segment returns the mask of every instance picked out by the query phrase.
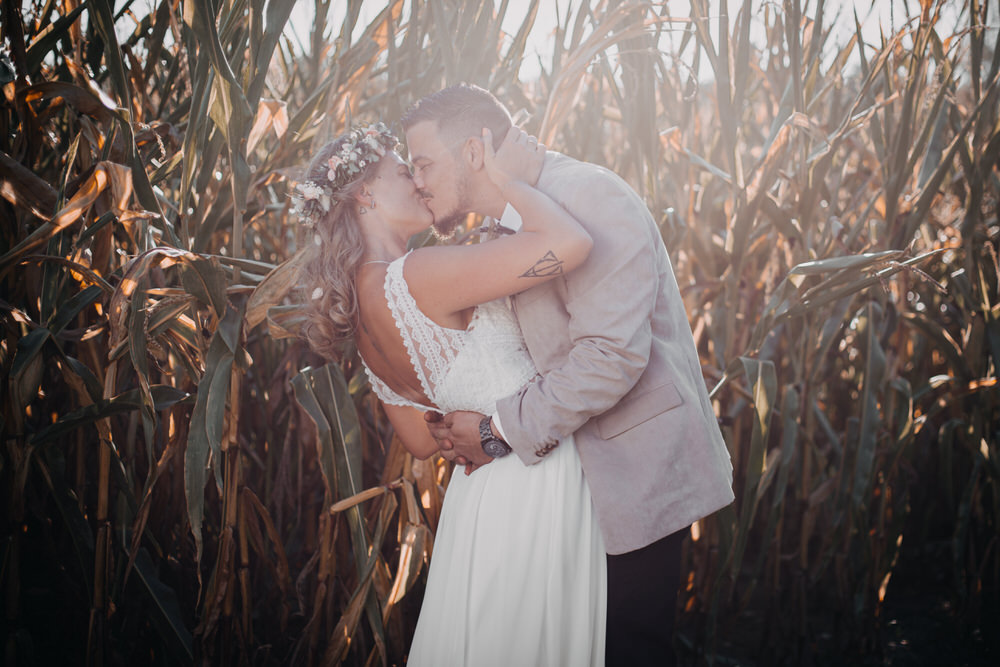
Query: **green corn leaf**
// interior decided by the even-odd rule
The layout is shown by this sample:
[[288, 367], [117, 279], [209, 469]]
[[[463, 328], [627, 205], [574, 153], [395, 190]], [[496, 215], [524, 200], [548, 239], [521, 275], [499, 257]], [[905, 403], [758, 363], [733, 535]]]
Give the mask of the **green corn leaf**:
[[345, 497], [353, 494], [340, 494], [338, 490], [337, 469], [334, 461], [333, 428], [316, 396], [313, 386], [313, 369], [307, 367], [294, 377], [291, 382], [295, 392], [296, 401], [302, 406], [315, 424], [318, 432], [317, 451], [320, 468], [326, 488], [327, 503], [331, 503], [340, 497]]
[[42, 473], [56, 506], [69, 534], [75, 557], [75, 564], [80, 569], [76, 573], [81, 581], [86, 581], [92, 590], [93, 563], [94, 553], [94, 538], [89, 524], [81, 512], [76, 499], [70, 491], [68, 487], [63, 484], [56, 484], [48, 467], [41, 457], [37, 457], [34, 463], [38, 466]]
[[743, 555], [758, 501], [758, 488], [763, 472], [764, 456], [770, 433], [770, 426], [777, 390], [774, 363], [741, 356], [740, 360], [749, 384], [753, 402], [754, 418], [752, 423], [751, 442], [744, 471], [743, 490], [738, 526], [729, 565], [734, 579], [742, 566]]
[[[170, 299], [162, 300], [149, 310], [146, 327], [150, 339], [156, 338], [169, 328], [177, 329], [179, 327], [172, 327], [177, 317], [190, 309], [194, 300], [193, 297]], [[192, 345], [196, 344], [193, 339], [189, 339]]]
[[[532, 0], [524, 13], [524, 17], [512, 42], [508, 48], [500, 72], [508, 73], [511, 77], [515, 76], [523, 60], [528, 38], [537, 17], [539, 0]], [[494, 78], [490, 89], [494, 89], [502, 82]], [[504, 8], [507, 8], [507, 0], [504, 0]]]
[[[134, 563], [134, 569], [152, 604], [150, 606], [153, 612], [149, 618], [176, 660], [191, 664], [194, 658], [194, 644], [192, 635], [185, 623], [179, 600], [175, 591], [164, 583], [157, 575], [155, 565], [146, 548], [139, 548]], [[123, 553], [127, 559], [127, 550]]]
[[960, 600], [966, 600], [969, 594], [969, 574], [963, 564], [967, 557], [968, 545], [968, 536], [973, 523], [973, 511], [974, 497], [982, 476], [985, 460], [980, 456], [976, 456], [970, 473], [965, 483], [955, 517], [956, 523], [951, 542], [952, 546], [952, 556], [953, 584], [955, 592]]
[[991, 82], [983, 97], [952, 139], [951, 143], [945, 151], [943, 159], [938, 163], [933, 173], [926, 181], [914, 206], [912, 211], [907, 218], [905, 224], [899, 226], [893, 240], [893, 245], [904, 245], [908, 244], [919, 225], [925, 220], [947, 174], [951, 172], [954, 159], [960, 149], [965, 146], [965, 138], [977, 119], [984, 110], [994, 91], [1000, 83], [1000, 72]]
[[21, 377], [29, 365], [37, 356], [40, 353], [45, 342], [51, 338], [51, 332], [46, 328], [41, 327], [32, 331], [17, 342], [17, 350], [10, 371], [11, 378], [15, 380]]
[[217, 445], [221, 445], [226, 413], [226, 403], [230, 387], [231, 374], [234, 358], [233, 354], [226, 354], [219, 361], [208, 388], [208, 396], [206, 404], [205, 424], [207, 439], [212, 446], [212, 450], [221, 456], [221, 449], [217, 449]]
[[83, 382], [91, 401], [96, 402], [101, 400], [103, 395], [103, 388], [101, 383], [90, 368], [78, 360], [63, 353], [62, 359], [71, 371], [81, 378]]
[[921, 335], [926, 336], [933, 342], [934, 349], [947, 357], [950, 368], [957, 372], [960, 377], [967, 381], [971, 380], [974, 375], [959, 344], [942, 324], [932, 319], [922, 312], [907, 311], [900, 314], [902, 320], [917, 329]]
[[49, 323], [49, 329], [55, 336], [64, 329], [78, 314], [97, 300], [104, 292], [99, 285], [92, 285], [75, 294], [59, 306]]
[[188, 508], [188, 517], [196, 545], [196, 561], [200, 562], [203, 547], [201, 529], [204, 510], [204, 489], [207, 478], [208, 453], [212, 453], [216, 464], [213, 468], [215, 473], [215, 481], [220, 490], [223, 486], [221, 463], [221, 428], [218, 423], [222, 409], [217, 406], [220, 400], [217, 392], [212, 408], [215, 412], [209, 413], [209, 401], [216, 376], [221, 374], [227, 387], [236, 348], [232, 343], [239, 338], [233, 336], [233, 326], [239, 327], [240, 316], [235, 309], [230, 308], [211, 340], [205, 362], [205, 372], [199, 384], [199, 390], [191, 418], [184, 464], [185, 492]]
[[13, 407], [18, 413], [23, 414], [25, 409], [36, 397], [42, 382], [44, 368], [42, 351], [45, 343], [51, 339], [49, 330], [40, 328], [33, 331], [18, 341], [18, 346], [13, 361], [10, 378], [6, 383]]
[[799, 435], [798, 415], [799, 407], [799, 395], [793, 386], [788, 385], [784, 387], [781, 412], [782, 434], [779, 455], [767, 458], [772, 467], [768, 472], [773, 475], [772, 470], [777, 469], [776, 478], [772, 492], [772, 498], [768, 511], [766, 524], [761, 535], [763, 548], [759, 551], [751, 573], [753, 581], [757, 580], [766, 560], [780, 513], [786, 508], [789, 498], [787, 493], [788, 481], [796, 462], [796, 446]]
[[[201, 184], [194, 188], [196, 171], [199, 166], [203, 167], [203, 174], [215, 168], [215, 161], [212, 149], [217, 150], [218, 141], [212, 138], [208, 118], [209, 93], [214, 72], [211, 68], [209, 58], [200, 58], [196, 62], [191, 78], [192, 92], [188, 122], [185, 132], [181, 153], [183, 156], [179, 208], [182, 218], [181, 235], [186, 247], [199, 251], [203, 246], [191, 245], [191, 240], [196, 229], [192, 229], [192, 218], [187, 209], [200, 202], [192, 200], [196, 192], [202, 192], [205, 186]], [[187, 25], [181, 31], [190, 47], [196, 41]]]
[[143, 274], [137, 282], [137, 286], [132, 295], [129, 316], [128, 346], [130, 357], [138, 380], [143, 402], [140, 412], [143, 425], [143, 431], [147, 447], [147, 451], [152, 452], [153, 437], [156, 427], [156, 418], [150, 388], [146, 327], [145, 291], [147, 282]]
[[[139, 155], [136, 149], [132, 126], [135, 116], [131, 101], [131, 88], [118, 41], [111, 10], [112, 0], [94, 0], [88, 4], [90, 13], [105, 45], [104, 57], [120, 108], [124, 113], [124, 117], [116, 112], [119, 120], [118, 127], [122, 134], [126, 153], [126, 162], [131, 169], [135, 194], [145, 209], [154, 213], [163, 218], [156, 195], [152, 188]], [[140, 250], [146, 250], [152, 242], [145, 221], [140, 221], [137, 237], [139, 242]]]
[[853, 479], [852, 504], [855, 508], [866, 507], [870, 496], [871, 486], [875, 472], [874, 468], [881, 424], [880, 397], [886, 382], [886, 361], [885, 354], [878, 337], [882, 316], [881, 308], [875, 302], [869, 302], [857, 316], [857, 330], [862, 342], [862, 351], [864, 363], [860, 402], [861, 410], [858, 445]]
[[[218, 262], [215, 258], [203, 259], [199, 257], [193, 257], [186, 264], [185, 270], [181, 276], [183, 285], [203, 303], [211, 307], [218, 318], [222, 318], [227, 311], [227, 299], [225, 290], [227, 285], [226, 277]], [[234, 350], [234, 345], [230, 344], [230, 348]]]
[[818, 342], [813, 355], [814, 362], [810, 376], [810, 382], [815, 381], [823, 371], [827, 370], [828, 366], [825, 361], [833, 344], [848, 322], [847, 318], [848, 310], [853, 300], [853, 296], [848, 296], [835, 303], [827, 312], [827, 316], [823, 324]]
[[270, 71], [269, 65], [272, 60], [275, 49], [283, 32], [294, 7], [294, 3], [273, 0], [267, 3], [266, 12], [267, 23], [263, 34], [257, 43], [251, 45], [255, 61], [254, 65], [255, 76], [248, 88], [248, 101], [251, 107], [255, 107], [260, 100], [265, 84], [266, 77]]
[[[296, 399], [317, 426], [319, 438], [321, 469], [331, 495], [330, 500], [335, 501], [355, 495], [363, 490], [361, 479], [361, 450], [360, 425], [354, 404], [340, 369], [336, 364], [330, 363], [318, 369], [305, 368], [292, 381]], [[351, 533], [355, 563], [367, 561], [370, 543], [359, 507], [355, 505], [345, 511]], [[366, 616], [377, 636], [384, 637], [381, 615], [373, 595], [365, 603]]]
[[[31, 439], [32, 444], [39, 445], [56, 441], [65, 443], [66, 436], [76, 430], [102, 419], [121, 414], [125, 414], [142, 409], [143, 401], [141, 390], [135, 389], [118, 395], [110, 399], [99, 399], [92, 404], [64, 414], [55, 422], [38, 431]], [[167, 385], [153, 385], [150, 389], [154, 409], [158, 412], [190, 398], [186, 392]], [[85, 367], [76, 361], [80, 370]]]
[[57, 47], [60, 40], [64, 39], [69, 28], [78, 19], [80, 15], [87, 7], [87, 3], [81, 3], [66, 15], [59, 18], [35, 38], [27, 49], [27, 67], [29, 73], [35, 73], [48, 55]]
[[833, 257], [825, 259], [806, 262], [797, 265], [788, 272], [792, 274], [813, 275], [825, 273], [831, 271], [859, 271], [866, 268], [900, 258], [904, 255], [906, 251], [889, 250], [880, 252], [866, 253], [857, 255]]

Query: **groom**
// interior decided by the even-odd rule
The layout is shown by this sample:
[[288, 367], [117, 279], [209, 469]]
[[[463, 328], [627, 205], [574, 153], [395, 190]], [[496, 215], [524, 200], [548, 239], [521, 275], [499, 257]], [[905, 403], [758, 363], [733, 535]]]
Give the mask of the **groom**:
[[[577, 270], [514, 296], [512, 301], [528, 350], [541, 375], [516, 394], [499, 401], [494, 416], [460, 411], [427, 423], [446, 455], [482, 465], [513, 451], [527, 466], [542, 462], [563, 437], [573, 433], [608, 553], [607, 665], [663, 665], [673, 660], [671, 638], [679, 575], [681, 541], [690, 524], [732, 502], [732, 465], [706, 390], [684, 305], [658, 228], [641, 198], [618, 176], [604, 168], [549, 151], [536, 186], [566, 208], [589, 232], [595, 243], [588, 260]], [[520, 220], [483, 169], [482, 128], [489, 128], [495, 141], [503, 139], [512, 123], [508, 111], [490, 92], [462, 83], [421, 99], [402, 119], [417, 187], [423, 190], [439, 231], [448, 234], [472, 212], [500, 219], [501, 226], [516, 227]]]

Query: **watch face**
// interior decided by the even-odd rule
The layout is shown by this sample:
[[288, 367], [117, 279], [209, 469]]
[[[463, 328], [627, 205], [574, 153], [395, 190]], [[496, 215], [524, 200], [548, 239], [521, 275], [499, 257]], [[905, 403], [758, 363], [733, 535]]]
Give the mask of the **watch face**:
[[491, 428], [491, 418], [486, 416], [480, 421], [479, 430], [482, 449], [486, 454], [495, 459], [506, 455], [512, 450], [507, 444], [493, 435]]
[[510, 449], [500, 440], [493, 438], [483, 442], [483, 450], [489, 455], [494, 458], [499, 458], [509, 453]]

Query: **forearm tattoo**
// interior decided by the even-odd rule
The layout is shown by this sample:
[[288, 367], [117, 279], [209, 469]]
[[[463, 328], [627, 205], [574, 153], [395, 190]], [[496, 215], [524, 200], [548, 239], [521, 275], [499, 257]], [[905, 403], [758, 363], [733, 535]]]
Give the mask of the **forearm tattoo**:
[[563, 261], [558, 259], [551, 250], [549, 251], [530, 268], [518, 277], [527, 278], [551, 277], [563, 274]]

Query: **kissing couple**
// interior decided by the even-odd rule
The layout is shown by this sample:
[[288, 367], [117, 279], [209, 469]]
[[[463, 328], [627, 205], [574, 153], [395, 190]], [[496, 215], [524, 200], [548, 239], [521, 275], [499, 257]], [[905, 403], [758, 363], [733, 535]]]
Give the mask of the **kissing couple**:
[[[466, 469], [451, 478], [443, 504], [423, 602], [407, 664], [412, 666], [661, 665], [673, 662], [672, 638], [682, 539], [690, 524], [732, 502], [732, 465], [706, 390], [682, 299], [659, 230], [642, 199], [621, 178], [606, 169], [546, 149], [512, 123], [508, 110], [488, 91], [462, 83], [421, 99], [402, 118], [410, 162], [395, 152], [397, 140], [382, 123], [352, 129], [318, 150], [297, 190], [301, 220], [313, 226], [316, 246], [306, 268], [310, 301], [305, 335], [317, 352], [336, 359], [347, 340], [354, 340], [372, 385], [404, 446], [419, 459], [439, 454]], [[493, 218], [505, 232], [472, 245], [440, 245], [407, 251], [407, 240], [431, 227], [448, 235], [472, 212]]]

